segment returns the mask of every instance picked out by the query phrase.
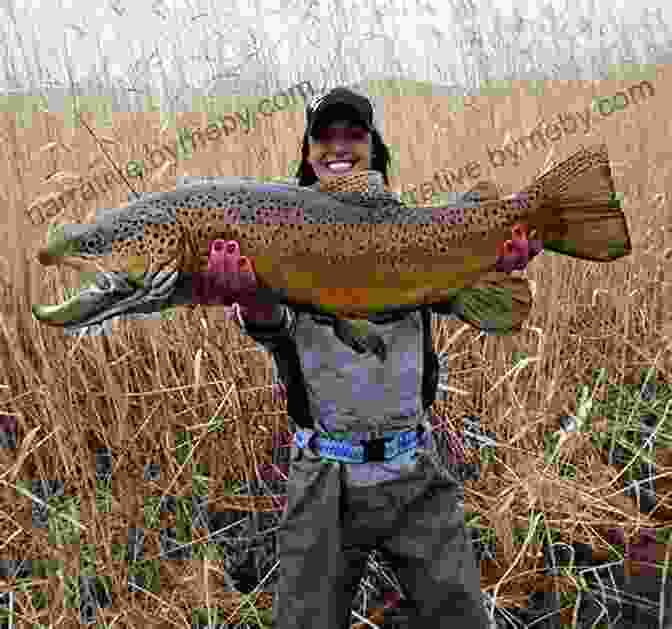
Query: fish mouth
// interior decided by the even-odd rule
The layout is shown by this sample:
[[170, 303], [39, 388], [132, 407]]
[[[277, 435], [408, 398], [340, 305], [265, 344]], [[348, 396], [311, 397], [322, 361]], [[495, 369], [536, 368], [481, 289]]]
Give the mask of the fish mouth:
[[[98, 256], [85, 254], [80, 251], [80, 239], [97, 235], [94, 225], [70, 225], [50, 227], [46, 246], [37, 251], [37, 261], [44, 266], [66, 266], [88, 273], [90, 279], [87, 285], [61, 303], [53, 305], [34, 304], [31, 309], [35, 318], [42, 323], [70, 330], [75, 330], [103, 322], [109, 319], [136, 312], [152, 312], [160, 309], [161, 301], [169, 295], [175, 281], [176, 272], [147, 274], [107, 271], [101, 268]], [[104, 254], [109, 249], [103, 245]]]
[[109, 319], [156, 312], [172, 305], [171, 299], [180, 275], [178, 271], [145, 276], [142, 282], [131, 279], [127, 273], [109, 272], [100, 272], [96, 274], [93, 284], [85, 287], [77, 293], [59, 304], [51, 305], [36, 304], [32, 306], [32, 312], [35, 318], [42, 323], [67, 330], [76, 330], [104, 322]]

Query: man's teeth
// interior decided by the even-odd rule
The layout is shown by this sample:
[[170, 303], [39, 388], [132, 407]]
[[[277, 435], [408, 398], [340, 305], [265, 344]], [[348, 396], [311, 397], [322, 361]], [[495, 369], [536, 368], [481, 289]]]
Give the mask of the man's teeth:
[[326, 165], [330, 170], [337, 171], [343, 171], [351, 169], [355, 162], [345, 161], [347, 162], [333, 162]]

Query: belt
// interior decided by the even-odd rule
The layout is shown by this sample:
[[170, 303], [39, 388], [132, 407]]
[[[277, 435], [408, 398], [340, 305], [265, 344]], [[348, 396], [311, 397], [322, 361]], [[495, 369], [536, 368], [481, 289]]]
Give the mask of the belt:
[[336, 439], [328, 437], [328, 433], [322, 433], [312, 430], [297, 430], [294, 435], [293, 440], [294, 445], [300, 449], [308, 447], [317, 449], [322, 458], [349, 463], [385, 462], [392, 459], [404, 452], [418, 448], [418, 441], [423, 442], [426, 437], [424, 433], [424, 427], [420, 426], [416, 429], [404, 431], [385, 431], [382, 437], [367, 440], [360, 440], [358, 445], [347, 439]]

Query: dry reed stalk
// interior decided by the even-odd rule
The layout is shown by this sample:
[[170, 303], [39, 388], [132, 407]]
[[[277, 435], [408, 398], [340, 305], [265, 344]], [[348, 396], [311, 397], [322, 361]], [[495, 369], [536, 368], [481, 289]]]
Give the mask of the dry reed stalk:
[[[665, 293], [660, 290], [672, 246], [657, 227], [669, 223], [670, 204], [665, 189], [667, 170], [654, 138], [668, 137], [663, 95], [664, 76], [656, 99], [611, 117], [607, 134], [596, 126], [591, 136], [600, 135], [624, 157], [616, 166], [626, 194], [624, 203], [638, 243], [629, 262], [606, 267], [578, 264], [545, 254], [526, 273], [537, 283], [536, 307], [529, 325], [534, 334], [521, 334], [510, 344], [487, 342], [453, 324], [436, 324], [436, 346], [450, 352], [448, 402], [451, 418], [477, 411], [502, 444], [496, 453], [501, 462], [488, 466], [481, 481], [467, 483], [465, 504], [507, 539], [533, 506], [543, 510], [548, 523], [567, 536], [597, 544], [599, 528], [617, 524], [629, 534], [639, 526], [667, 524], [658, 510], [645, 519], [619, 489], [613, 469], [600, 460], [586, 436], [574, 435], [563, 442], [560, 455], [577, 466], [577, 481], [559, 478], [552, 468], [534, 476], [542, 458], [540, 436], [555, 427], [558, 410], [575, 411], [574, 386], [583, 382], [592, 365], [603, 364], [621, 380], [643, 364], [658, 364], [661, 376], [670, 382], [672, 329], [664, 318]], [[21, 443], [2, 481], [15, 483], [31, 470], [81, 485], [83, 462], [67, 456], [84, 430], [74, 417], [86, 418], [111, 444], [125, 448], [115, 470], [125, 471], [144, 458], [143, 448], [159, 433], [165, 457], [173, 456], [169, 433], [188, 422], [187, 429], [200, 425], [201, 401], [217, 413], [230, 402], [231, 439], [220, 438], [208, 461], [226, 456], [226, 468], [248, 471], [257, 453], [250, 416], [277, 432], [288, 428], [260, 395], [269, 390], [267, 360], [254, 362], [255, 350], [229, 327], [202, 331], [193, 313], [182, 313], [160, 333], [134, 321], [132, 331], [123, 323], [111, 342], [62, 338], [39, 331], [26, 313], [28, 296], [51, 289], [30, 280], [18, 255], [6, 264], [18, 282], [4, 286], [0, 334], [3, 359], [0, 382], [12, 383], [10, 406], [21, 415]], [[594, 93], [614, 93], [611, 87], [570, 86], [535, 99], [520, 93], [499, 105], [489, 129], [482, 123], [488, 109], [451, 113], [452, 128], [461, 131], [446, 138], [422, 122], [425, 113], [446, 106], [434, 98], [386, 99], [386, 141], [398, 145], [402, 156], [400, 182], [427, 181], [440, 166], [458, 167], [471, 158], [485, 163], [483, 147], [514, 141], [552, 112], [577, 110]], [[48, 172], [88, 172], [91, 142], [78, 130], [59, 129], [59, 121], [46, 137], [37, 127], [33, 138], [22, 137], [2, 116], [5, 198], [17, 213], [9, 245], [21, 231], [21, 200], [41, 196], [43, 189], [37, 177]], [[243, 138], [193, 153], [192, 159], [179, 165], [195, 174], [285, 174], [286, 162], [298, 156], [297, 138], [303, 133], [301, 116], [272, 119], [266, 134], [253, 136], [255, 148], [269, 148], [270, 158], [261, 166]], [[189, 606], [177, 585], [181, 571], [174, 568], [161, 596], [132, 599], [119, 588], [123, 610], [115, 626], [185, 626]], [[498, 604], [523, 600], [525, 588], [538, 579], [527, 561], [528, 549], [508, 543], [502, 561], [509, 573], [484, 571], [483, 587], [497, 592]], [[115, 134], [127, 160], [141, 156], [143, 142], [153, 147], [162, 137], [148, 115], [115, 116]], [[549, 151], [531, 152], [518, 167], [494, 168], [495, 182], [508, 192], [527, 180], [553, 151], [558, 158], [589, 138], [578, 135], [555, 142]], [[271, 497], [224, 497], [229, 508], [273, 508]], [[21, 554], [23, 537], [8, 529], [1, 548]], [[44, 173], [27, 156], [45, 154], [63, 161]], [[514, 371], [510, 355], [515, 348], [538, 360]], [[126, 199], [127, 192], [120, 188], [94, 204], [106, 207]], [[188, 482], [179, 477], [182, 467], [170, 480], [174, 493], [189, 493]], [[25, 244], [43, 239], [43, 230], [25, 226]], [[672, 468], [670, 460], [656, 471], [661, 484]], [[134, 369], [119, 368], [132, 351]], [[637, 130], [638, 121], [646, 121], [646, 133]], [[55, 411], [36, 414], [47, 403]], [[664, 191], [650, 200], [651, 188]], [[98, 404], [114, 395], [115, 404]], [[104, 529], [101, 516], [92, 528]], [[54, 554], [44, 545], [37, 554]], [[194, 385], [188, 383], [191, 366], [194, 371]], [[212, 362], [204, 366], [204, 353], [201, 344]], [[153, 173], [157, 183], [167, 173]], [[118, 522], [120, 532], [129, 523]]]

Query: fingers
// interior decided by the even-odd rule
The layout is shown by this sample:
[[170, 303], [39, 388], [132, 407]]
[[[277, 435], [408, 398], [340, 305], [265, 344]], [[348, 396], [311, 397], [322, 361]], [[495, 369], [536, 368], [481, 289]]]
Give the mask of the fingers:
[[529, 235], [529, 229], [527, 225], [523, 223], [518, 223], [520, 224], [515, 224], [512, 228], [512, 234], [515, 239], [527, 239]]
[[537, 255], [543, 251], [543, 241], [535, 239], [529, 241], [530, 257], [531, 258]]
[[231, 305], [256, 288], [256, 280], [252, 263], [248, 258], [240, 255], [240, 249], [237, 241], [226, 241], [219, 239], [212, 242], [210, 246], [208, 264], [208, 271], [200, 284], [200, 303]]
[[239, 244], [235, 241], [226, 241], [219, 239], [212, 242], [210, 247], [208, 267], [208, 271], [215, 271], [227, 273], [237, 272], [240, 258]]
[[[497, 271], [508, 273], [514, 270], [524, 270], [529, 262], [530, 258], [539, 253], [540, 249], [540, 241], [528, 241], [529, 227], [525, 224], [517, 224], [512, 227], [512, 234], [513, 238], [504, 242], [498, 247], [497, 252], [498, 257], [496, 267]], [[534, 249], [531, 247], [534, 242]]]
[[529, 240], [515, 239], [511, 241], [507, 241], [510, 245], [510, 255], [527, 260], [530, 253]]

